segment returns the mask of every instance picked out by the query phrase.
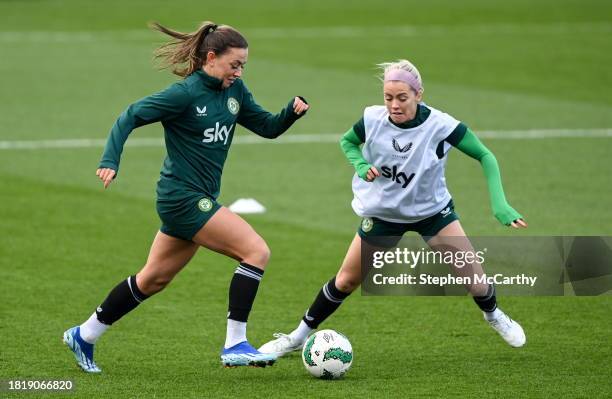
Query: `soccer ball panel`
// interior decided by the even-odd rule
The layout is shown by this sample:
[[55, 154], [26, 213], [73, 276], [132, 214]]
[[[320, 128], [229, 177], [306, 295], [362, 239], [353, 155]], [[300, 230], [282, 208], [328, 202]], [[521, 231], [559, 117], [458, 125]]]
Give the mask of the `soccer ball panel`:
[[341, 377], [347, 372], [351, 365], [353, 360], [353, 353], [351, 344], [345, 336], [333, 330], [322, 330], [313, 334], [307, 339], [302, 351], [302, 358], [305, 367], [313, 376], [324, 379], [336, 379]]

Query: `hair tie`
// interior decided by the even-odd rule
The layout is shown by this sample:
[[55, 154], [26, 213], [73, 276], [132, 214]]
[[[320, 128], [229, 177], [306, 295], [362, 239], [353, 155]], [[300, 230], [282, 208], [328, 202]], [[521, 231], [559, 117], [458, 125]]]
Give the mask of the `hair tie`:
[[218, 25], [214, 24], [213, 25], [209, 27], [208, 31], [208, 35], [209, 34], [213, 32], [217, 29]]

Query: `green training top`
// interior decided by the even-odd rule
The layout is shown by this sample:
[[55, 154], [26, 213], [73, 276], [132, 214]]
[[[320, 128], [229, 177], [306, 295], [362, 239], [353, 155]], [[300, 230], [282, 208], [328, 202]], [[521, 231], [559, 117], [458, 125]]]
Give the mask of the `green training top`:
[[124, 144], [132, 130], [143, 125], [161, 121], [164, 131], [167, 154], [161, 171], [156, 194], [161, 198], [174, 197], [177, 191], [195, 191], [216, 199], [220, 192], [220, 183], [222, 171], [233, 137], [237, 123], [265, 138], [276, 138], [288, 129], [301, 115], [293, 113], [293, 98], [280, 113], [273, 115], [258, 105], [241, 79], [237, 79], [229, 88], [222, 88], [222, 81], [198, 70], [181, 81], [174, 83], [165, 90], [144, 98], [129, 106], [118, 118], [111, 130], [99, 167], [114, 169], [117, 173]]

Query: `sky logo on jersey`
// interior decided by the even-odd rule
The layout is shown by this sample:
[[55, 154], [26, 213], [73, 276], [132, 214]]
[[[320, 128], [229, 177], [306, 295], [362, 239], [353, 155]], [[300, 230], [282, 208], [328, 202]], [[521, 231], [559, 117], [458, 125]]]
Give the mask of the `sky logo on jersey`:
[[207, 107], [205, 106], [202, 108], [196, 106], [197, 115], [198, 117], [202, 117], [207, 115], [206, 113]]
[[234, 123], [228, 127], [224, 125], [220, 125], [220, 123], [216, 121], [215, 127], [211, 128], [205, 129], [203, 133], [204, 135], [203, 143], [211, 143], [215, 142], [222, 141], [225, 146], [229, 137], [230, 133], [234, 126]]
[[398, 167], [399, 166], [395, 165], [391, 168], [387, 166], [382, 166], [381, 169], [382, 173], [381, 173], [383, 177], [388, 178], [399, 184], [404, 188], [406, 188], [415, 176], [415, 173], [411, 173], [408, 177], [404, 172], [398, 172]]

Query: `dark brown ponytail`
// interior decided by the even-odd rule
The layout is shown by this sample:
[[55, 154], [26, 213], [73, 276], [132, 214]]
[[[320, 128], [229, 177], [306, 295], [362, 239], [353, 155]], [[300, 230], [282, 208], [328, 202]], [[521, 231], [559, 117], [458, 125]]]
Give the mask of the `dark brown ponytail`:
[[205, 21], [201, 25], [197, 31], [190, 33], [183, 33], [167, 28], [156, 22], [152, 22], [149, 26], [153, 29], [163, 33], [176, 39], [157, 48], [154, 53], [155, 58], [162, 58], [162, 68], [171, 68], [172, 72], [178, 76], [185, 77], [200, 69], [206, 61], [206, 56], [209, 51], [213, 52], [217, 55], [221, 55], [226, 52], [229, 48], [248, 48], [248, 44], [245, 38], [235, 29], [227, 25], [217, 25], [209, 21]]

